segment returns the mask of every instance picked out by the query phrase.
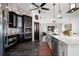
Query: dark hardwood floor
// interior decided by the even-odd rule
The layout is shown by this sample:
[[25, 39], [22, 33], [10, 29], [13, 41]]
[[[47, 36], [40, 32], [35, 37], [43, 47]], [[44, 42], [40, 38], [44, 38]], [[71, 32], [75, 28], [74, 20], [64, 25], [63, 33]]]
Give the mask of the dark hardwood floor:
[[39, 41], [35, 41], [35, 42], [30, 41], [28, 42], [21, 43], [17, 45], [11, 49], [6, 52], [6, 56], [51, 56], [51, 51], [48, 45], [46, 44], [48, 43], [41, 43], [40, 45]]
[[39, 47], [39, 56], [52, 56], [52, 51], [48, 45], [47, 42], [42, 42]]

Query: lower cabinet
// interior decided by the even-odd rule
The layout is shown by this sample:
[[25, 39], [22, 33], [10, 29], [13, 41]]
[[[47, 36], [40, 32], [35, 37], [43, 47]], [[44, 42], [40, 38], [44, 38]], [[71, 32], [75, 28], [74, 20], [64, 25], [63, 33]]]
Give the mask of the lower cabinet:
[[67, 44], [66, 44], [63, 42], [59, 41], [59, 56], [67, 56]]
[[5, 48], [7, 48], [11, 46], [17, 42], [17, 35], [8, 35], [10, 36], [6, 36], [5, 41]]
[[[75, 44], [68, 44], [63, 41], [60, 40], [52, 36], [49, 37], [51, 37], [51, 41], [52, 51], [52, 55], [55, 56], [79, 56], [79, 50], [78, 52], [79, 48], [79, 45]], [[48, 40], [49, 40], [49, 39], [48, 38]]]
[[57, 56], [59, 55], [59, 43], [58, 45], [59, 42], [60, 41], [55, 38], [53, 36], [51, 40], [53, 42], [51, 43], [52, 49], [52, 55]]
[[67, 56], [67, 44], [63, 43], [65, 42], [60, 41], [57, 39], [53, 37], [52, 36], [51, 41], [52, 51], [52, 55], [55, 56]]
[[18, 44], [19, 42], [23, 42], [24, 38], [24, 34], [18, 34], [17, 36], [17, 40]]

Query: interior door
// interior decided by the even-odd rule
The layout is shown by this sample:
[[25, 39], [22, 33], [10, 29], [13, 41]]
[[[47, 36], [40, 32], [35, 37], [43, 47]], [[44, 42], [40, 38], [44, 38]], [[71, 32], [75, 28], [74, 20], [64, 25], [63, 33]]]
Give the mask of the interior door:
[[34, 25], [34, 38], [35, 40], [39, 40], [39, 23], [35, 22]]

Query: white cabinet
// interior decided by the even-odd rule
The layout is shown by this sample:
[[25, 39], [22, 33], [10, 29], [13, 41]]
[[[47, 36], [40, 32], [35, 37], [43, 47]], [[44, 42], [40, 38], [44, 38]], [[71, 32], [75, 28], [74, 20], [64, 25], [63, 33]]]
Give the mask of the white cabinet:
[[67, 56], [67, 46], [64, 42], [60, 41], [59, 42], [59, 56]]
[[79, 56], [79, 45], [68, 45], [67, 52], [68, 54], [66, 55], [71, 56]]
[[[79, 50], [78, 52], [79, 48], [79, 36], [73, 36], [69, 37], [67, 36], [53, 35], [49, 33], [49, 38], [52, 37], [51, 40], [51, 44], [52, 42], [51, 47], [55, 50], [53, 50], [55, 54], [53, 55], [58, 56], [79, 56]], [[48, 39], [48, 43], [50, 44], [50, 41], [49, 43], [50, 39], [46, 38]]]
[[79, 56], [79, 50], [78, 52], [79, 48], [79, 45], [68, 45], [65, 43], [61, 41], [59, 41], [59, 56]]

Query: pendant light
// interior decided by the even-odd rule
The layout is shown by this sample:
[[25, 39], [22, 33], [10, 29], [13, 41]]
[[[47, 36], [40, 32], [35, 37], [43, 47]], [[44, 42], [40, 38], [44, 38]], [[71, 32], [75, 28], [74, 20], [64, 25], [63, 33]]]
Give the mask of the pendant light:
[[55, 19], [55, 2], [53, 5], [54, 12], [53, 13], [53, 22], [57, 21]]
[[66, 13], [72, 13], [78, 10], [79, 8], [78, 8], [76, 3], [69, 3], [69, 11]]
[[62, 18], [60, 6], [60, 2], [59, 5], [58, 17], [60, 20]]

